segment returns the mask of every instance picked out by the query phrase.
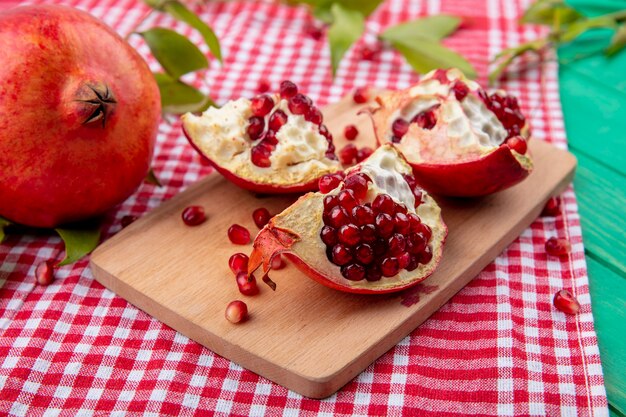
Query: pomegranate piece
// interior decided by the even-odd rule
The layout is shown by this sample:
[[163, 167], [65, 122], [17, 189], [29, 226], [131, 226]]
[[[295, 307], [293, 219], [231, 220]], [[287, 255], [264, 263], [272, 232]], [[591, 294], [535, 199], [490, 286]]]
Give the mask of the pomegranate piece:
[[230, 323], [236, 324], [245, 321], [248, 317], [248, 309], [246, 304], [242, 301], [238, 300], [234, 300], [229, 303], [226, 308], [225, 313], [225, 317]]
[[51, 284], [54, 279], [54, 260], [47, 260], [38, 264], [35, 270], [35, 277], [38, 284], [46, 286]]
[[353, 101], [358, 104], [362, 104], [367, 102], [369, 100], [369, 96], [370, 96], [368, 87], [358, 87], [354, 92], [353, 97]]
[[577, 299], [573, 295], [570, 291], [566, 290], [560, 290], [554, 295], [553, 302], [554, 306], [559, 310], [567, 314], [574, 315], [578, 313], [580, 309], [580, 305]]
[[533, 167], [527, 144], [530, 137], [530, 129], [516, 99], [500, 91], [489, 93], [474, 82], [464, 77], [459, 70], [436, 70], [424, 76], [420, 82], [404, 90], [378, 97], [376, 106], [369, 109], [378, 143], [392, 143], [406, 156], [414, 171], [414, 175], [418, 183], [431, 192], [441, 195], [467, 197], [486, 195], [505, 189], [518, 183], [528, 176]]
[[193, 205], [185, 208], [181, 213], [181, 217], [184, 223], [188, 226], [196, 226], [201, 224], [206, 221], [206, 216], [203, 206]]
[[267, 209], [265, 208], [258, 208], [253, 211], [252, 217], [254, 222], [259, 229], [260, 229], [266, 225], [269, 221], [271, 217], [271, 215]]
[[559, 215], [561, 211], [561, 207], [560, 199], [557, 197], [551, 197], [546, 203], [541, 214], [543, 216], [549, 216], [553, 217]]
[[561, 238], [551, 237], [546, 241], [545, 246], [546, 253], [552, 256], [563, 256], [569, 254], [571, 250], [571, 246], [569, 242], [565, 239]]
[[440, 216], [440, 209], [428, 194], [420, 192], [420, 202], [416, 204], [414, 190], [416, 186], [410, 167], [399, 153], [390, 145], [383, 145], [366, 160], [348, 171], [343, 182], [338, 181], [324, 193], [309, 193], [272, 219], [256, 237], [247, 272], [252, 273], [262, 265], [265, 273], [271, 270], [273, 257], [280, 253], [290, 258], [296, 266], [312, 278], [327, 286], [343, 291], [361, 293], [376, 293], [398, 291], [424, 279], [434, 271], [441, 257], [447, 229]]
[[316, 190], [321, 176], [342, 170], [336, 155], [332, 136], [323, 122], [323, 114], [313, 103], [309, 97], [299, 92], [297, 85], [285, 79], [280, 85], [280, 94], [261, 94], [249, 100], [241, 99], [229, 102], [220, 108], [211, 107], [200, 116], [189, 113], [182, 116], [183, 130], [192, 145], [217, 171], [237, 185], [253, 192], [270, 194], [302, 192]]
[[242, 226], [237, 224], [233, 224], [228, 230], [228, 237], [231, 242], [235, 244], [242, 245], [247, 245], [250, 241], [250, 232], [246, 228]]
[[256, 280], [254, 275], [248, 275], [246, 270], [236, 275], [236, 280], [239, 292], [244, 295], [251, 296], [255, 295], [259, 293], [259, 291]]
[[243, 253], [234, 253], [229, 259], [229, 267], [234, 274], [237, 275], [242, 272], [246, 272], [248, 267], [248, 261], [249, 259], [247, 255]]
[[344, 135], [347, 140], [353, 140], [358, 136], [359, 132], [356, 126], [352, 124], [348, 125], [344, 128]]

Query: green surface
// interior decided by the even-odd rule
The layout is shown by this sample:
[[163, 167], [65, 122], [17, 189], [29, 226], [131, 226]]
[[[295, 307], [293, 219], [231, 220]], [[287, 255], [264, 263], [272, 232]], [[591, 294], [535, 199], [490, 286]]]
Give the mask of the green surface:
[[[609, 43], [612, 31], [603, 30], [594, 32], [559, 50], [560, 74], [560, 90], [566, 128], [570, 149], [578, 158], [579, 164], [574, 184], [578, 199], [589, 272], [592, 306], [598, 338], [611, 416], [626, 417], [626, 358], [624, 346], [626, 331], [626, 246], [625, 238], [626, 224], [626, 50], [609, 59], [598, 53]], [[626, 8], [626, 0], [570, 0], [567, 2], [585, 14], [594, 15], [607, 13]]]

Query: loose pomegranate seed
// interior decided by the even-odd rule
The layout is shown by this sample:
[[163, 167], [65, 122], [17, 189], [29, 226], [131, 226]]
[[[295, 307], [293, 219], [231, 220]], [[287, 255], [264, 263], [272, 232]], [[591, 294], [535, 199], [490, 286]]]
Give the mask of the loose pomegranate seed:
[[395, 203], [389, 195], [385, 194], [380, 194], [376, 196], [372, 204], [372, 208], [375, 213], [386, 213], [391, 215], [395, 214]]
[[361, 239], [360, 236], [360, 228], [353, 224], [348, 224], [340, 227], [337, 235], [340, 242], [345, 244], [349, 246], [353, 246], [359, 243]]
[[569, 242], [565, 239], [561, 238], [552, 237], [546, 241], [545, 246], [546, 253], [553, 256], [561, 256], [566, 255], [571, 251], [571, 246]]
[[320, 233], [320, 237], [326, 246], [334, 246], [337, 242], [337, 235], [336, 231], [333, 227], [325, 225], [322, 229]]
[[436, 124], [436, 116], [433, 110], [428, 110], [420, 113], [411, 120], [423, 129], [431, 130]]
[[358, 136], [359, 132], [356, 126], [352, 124], [348, 125], [344, 128], [344, 135], [347, 140], [353, 140]]
[[356, 205], [352, 210], [352, 216], [356, 225], [361, 226], [368, 224], [373, 224], [375, 221], [375, 215], [373, 211], [370, 206], [366, 205]]
[[260, 144], [255, 146], [251, 150], [251, 160], [253, 164], [259, 167], [266, 168], [271, 166], [270, 153], [271, 155], [271, 149], [266, 146]]
[[241, 294], [249, 296], [257, 295], [259, 291], [255, 277], [252, 275], [248, 276], [247, 272], [241, 272], [236, 275], [236, 280], [238, 288]]
[[287, 100], [294, 96], [298, 93], [298, 88], [296, 84], [288, 80], [285, 80], [281, 82], [279, 89], [280, 93], [280, 97]]
[[365, 45], [361, 48], [360, 53], [362, 61], [363, 60], [371, 61], [375, 59], [379, 53], [380, 53], [381, 49], [380, 45], [376, 44], [372, 45]]
[[342, 226], [343, 224], [347, 224], [350, 220], [349, 215], [344, 208], [340, 206], [335, 206], [337, 207], [333, 207], [329, 213], [329, 225], [334, 226], [332, 227], [338, 228]]
[[394, 222], [392, 218], [389, 214], [385, 213], [381, 213], [376, 216], [375, 223], [376, 224], [379, 236], [386, 238], [390, 236], [393, 232], [394, 226]]
[[269, 81], [262, 79], [264, 80], [260, 80], [258, 85], [257, 90], [260, 93], [265, 93], [269, 91], [271, 87]]
[[368, 147], [363, 147], [359, 149], [358, 149], [357, 153], [356, 160], [357, 163], [361, 162], [366, 159], [374, 152], [372, 148]]
[[556, 308], [564, 313], [574, 315], [578, 313], [580, 309], [580, 305], [577, 299], [573, 295], [570, 291], [566, 290], [559, 290], [555, 295], [553, 299], [553, 303]]
[[383, 259], [380, 266], [382, 275], [386, 277], [392, 277], [398, 274], [399, 270], [399, 264], [397, 258], [393, 257], [388, 257]]
[[278, 132], [281, 127], [288, 122], [288, 116], [282, 110], [278, 109], [271, 114], [268, 123], [269, 129], [273, 130], [274, 132]]
[[368, 190], [368, 183], [372, 181], [366, 174], [359, 172], [348, 176], [345, 180], [345, 188], [353, 191], [355, 198], [360, 200], [365, 198], [367, 194]]
[[295, 115], [303, 115], [309, 112], [312, 103], [308, 97], [302, 94], [298, 93], [292, 97], [288, 101], [288, 107], [291, 112]]
[[353, 99], [355, 103], [360, 104], [366, 103], [369, 99], [369, 91], [368, 87], [360, 87], [355, 90], [355, 91], [353, 95]]
[[409, 123], [406, 120], [399, 118], [392, 123], [392, 132], [394, 137], [398, 138], [402, 138], [407, 132], [409, 127]]
[[247, 306], [244, 302], [239, 300], [236, 300], [229, 303], [226, 308], [225, 312], [225, 316], [228, 321], [235, 324], [245, 321], [248, 317], [248, 311]]
[[350, 189], [343, 189], [337, 194], [337, 198], [340, 206], [343, 207], [349, 214], [358, 204], [358, 202], [353, 191]]
[[132, 223], [138, 219], [138, 217], [134, 215], [126, 215], [122, 217], [120, 221], [122, 228], [124, 228], [128, 226]]
[[357, 261], [364, 265], [369, 265], [374, 259], [374, 252], [371, 246], [366, 243], [364, 243], [357, 246], [355, 250], [355, 257]]
[[319, 179], [318, 184], [319, 190], [324, 194], [328, 193], [338, 187], [341, 181], [341, 177], [336, 174], [326, 174]]
[[310, 37], [315, 40], [317, 40], [321, 39], [323, 35], [323, 31], [322, 28], [316, 25], [311, 23], [307, 23], [304, 28], [304, 32]]
[[254, 116], [249, 119], [249, 123], [247, 127], [247, 134], [249, 135], [250, 139], [254, 141], [260, 137], [265, 127], [265, 123], [263, 118], [258, 116]]
[[353, 164], [356, 159], [357, 153], [358, 152], [356, 146], [353, 144], [347, 144], [340, 150], [338, 154], [340, 162], [344, 165], [349, 165]]
[[348, 263], [352, 260], [352, 256], [350, 250], [345, 246], [341, 244], [336, 244], [332, 249], [332, 260], [335, 264], [340, 266], [344, 265]]
[[551, 197], [547, 202], [543, 209], [542, 213], [540, 214], [543, 216], [556, 216], [560, 214], [560, 199], [556, 197]]
[[250, 232], [246, 228], [242, 226], [237, 224], [233, 224], [228, 230], [228, 236], [231, 242], [235, 244], [242, 245], [248, 244], [250, 241]]
[[461, 101], [468, 95], [469, 91], [469, 87], [463, 82], [459, 80], [457, 80], [453, 85], [451, 89], [455, 95], [456, 99], [459, 101]]
[[271, 263], [271, 269], [274, 270], [278, 270], [283, 269], [286, 265], [286, 264], [281, 255], [276, 255], [272, 258]]
[[311, 107], [311, 109], [307, 112], [305, 116], [305, 120], [309, 121], [314, 124], [316, 125], [320, 125], [323, 121], [323, 115], [319, 109], [315, 107]]
[[508, 139], [507, 139], [506, 143], [509, 147], [510, 148], [520, 154], [525, 154], [527, 150], [527, 143], [522, 137], [518, 136], [515, 136]]
[[363, 266], [358, 264], [351, 264], [341, 268], [342, 275], [347, 279], [353, 281], [359, 281], [365, 279], [365, 270]]
[[257, 226], [260, 229], [264, 227], [269, 221], [271, 217], [271, 215], [267, 209], [265, 208], [258, 208], [253, 211], [252, 216], [254, 222]]
[[38, 264], [35, 270], [35, 277], [38, 284], [46, 286], [52, 283], [54, 279], [54, 260], [47, 260]]
[[274, 102], [270, 96], [263, 94], [265, 95], [260, 95], [255, 97], [251, 99], [251, 107], [252, 113], [256, 116], [263, 117], [270, 113], [274, 106]]
[[430, 246], [426, 246], [422, 252], [421, 253], [419, 258], [419, 262], [422, 264], [428, 264], [432, 259], [432, 250]]
[[186, 207], [182, 212], [181, 216], [184, 223], [189, 226], [196, 226], [202, 224], [206, 220], [206, 216], [203, 207], [195, 205]]
[[248, 267], [248, 263], [249, 259], [247, 255], [243, 253], [234, 253], [229, 259], [228, 263], [230, 268], [232, 272], [236, 275], [242, 272], [246, 272]]

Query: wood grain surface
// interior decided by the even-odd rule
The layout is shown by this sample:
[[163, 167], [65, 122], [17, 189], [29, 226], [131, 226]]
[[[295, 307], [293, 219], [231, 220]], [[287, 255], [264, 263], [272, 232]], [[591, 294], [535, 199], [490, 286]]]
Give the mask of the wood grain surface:
[[[233, 222], [246, 226], [254, 234], [257, 230], [250, 215], [254, 209], [263, 206], [275, 214], [295, 200], [296, 196], [261, 197], [237, 188], [216, 174], [209, 175], [126, 228], [103, 244], [91, 255], [91, 267], [97, 280], [123, 298], [185, 335], [238, 364], [305, 396], [323, 398], [334, 393], [418, 326], [474, 277], [532, 223], [549, 197], [562, 191], [572, 179], [576, 161], [572, 155], [540, 141], [531, 141], [530, 148], [535, 160], [535, 170], [524, 182], [508, 190], [480, 199], [438, 199], [449, 233], [441, 264], [432, 276], [417, 286], [400, 293], [381, 296], [369, 296], [348, 294], [329, 289], [307, 278], [292, 265], [271, 274], [278, 287], [274, 293], [259, 280], [261, 294], [247, 298], [238, 292], [234, 277], [228, 267], [228, 258], [235, 252], [251, 252], [251, 245], [239, 246], [231, 244], [225, 232]], [[346, 124], [355, 123], [361, 132], [355, 144], [373, 143], [371, 128], [365, 117], [355, 115], [358, 110], [349, 97], [324, 109], [326, 123], [337, 139], [338, 149], [345, 143], [341, 132]], [[234, 326], [224, 318], [225, 306], [234, 299], [243, 299], [248, 305], [251, 320]], [[184, 226], [179, 215], [183, 208], [193, 204], [205, 206], [209, 221], [197, 227]]]

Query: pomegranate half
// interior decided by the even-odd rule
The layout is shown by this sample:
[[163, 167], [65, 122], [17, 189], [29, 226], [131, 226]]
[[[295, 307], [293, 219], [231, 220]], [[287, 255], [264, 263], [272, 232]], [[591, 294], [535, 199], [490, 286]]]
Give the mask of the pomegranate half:
[[203, 156], [225, 177], [237, 185], [250, 191], [274, 194], [317, 190], [317, 182], [321, 176], [341, 170], [341, 165], [337, 160], [331, 134], [323, 123], [322, 113], [307, 96], [299, 93], [296, 85], [288, 81], [282, 81], [280, 94], [263, 94], [250, 99], [243, 98], [229, 102], [220, 108], [210, 108], [199, 116], [189, 113], [182, 116], [183, 129], [192, 146]]
[[384, 293], [398, 291], [420, 282], [432, 274], [440, 260], [447, 232], [438, 204], [416, 184], [410, 167], [398, 151], [390, 145], [384, 145], [376, 150], [369, 158], [349, 170], [337, 187], [327, 193], [308, 193], [270, 221], [257, 235], [248, 265], [248, 273], [252, 273], [262, 265], [266, 274], [271, 268], [272, 258], [283, 253], [304, 273], [326, 286], [343, 291], [357, 293]]
[[378, 106], [369, 110], [378, 142], [391, 143], [401, 151], [413, 168], [415, 177], [420, 184], [432, 193], [449, 196], [470, 197], [490, 194], [512, 186], [528, 176], [533, 166], [527, 147], [530, 136], [529, 126], [521, 112], [516, 98], [501, 91], [489, 93], [455, 69], [431, 71], [419, 83], [407, 89], [377, 97]]
[[143, 181], [149, 170], [160, 117], [160, 98], [156, 81], [142, 57], [115, 32], [102, 22], [87, 13], [64, 6], [39, 5], [16, 8], [0, 13], [0, 215], [15, 222], [36, 227], [51, 227], [100, 215], [132, 194]]

